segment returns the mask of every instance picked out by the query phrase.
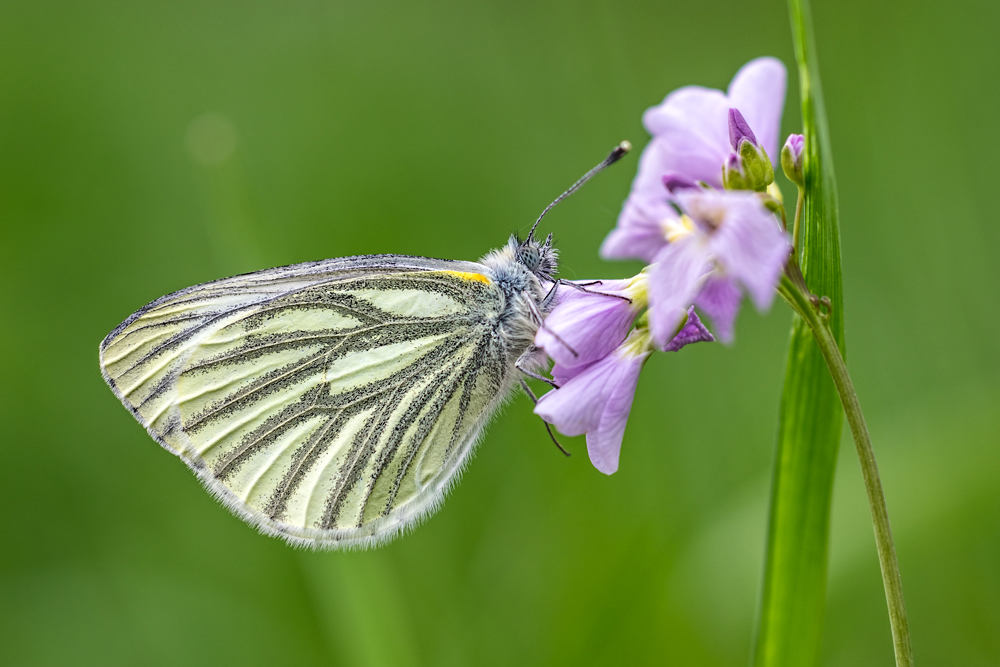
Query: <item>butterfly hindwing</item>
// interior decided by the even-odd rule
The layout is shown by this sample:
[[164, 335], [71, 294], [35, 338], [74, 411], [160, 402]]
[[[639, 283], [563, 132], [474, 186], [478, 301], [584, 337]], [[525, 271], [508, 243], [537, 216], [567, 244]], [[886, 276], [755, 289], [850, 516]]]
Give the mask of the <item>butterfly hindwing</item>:
[[466, 460], [482, 428], [509, 389], [508, 362], [494, 325], [504, 297], [478, 264], [393, 256], [373, 256], [286, 267], [210, 283], [164, 297], [136, 313], [105, 339], [101, 347], [102, 368], [111, 387], [157, 440], [185, 459], [214, 493], [248, 521], [299, 544], [338, 546], [376, 542], [389, 537], [435, 507]]

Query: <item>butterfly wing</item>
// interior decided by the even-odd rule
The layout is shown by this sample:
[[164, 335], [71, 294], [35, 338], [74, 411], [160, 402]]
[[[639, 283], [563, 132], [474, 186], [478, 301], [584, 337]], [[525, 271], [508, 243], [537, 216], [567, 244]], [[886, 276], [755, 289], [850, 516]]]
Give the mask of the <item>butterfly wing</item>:
[[230, 509], [268, 534], [278, 534], [294, 544], [317, 546], [361, 546], [386, 540], [436, 507], [468, 457], [482, 429], [510, 389], [505, 352], [494, 326], [504, 298], [480, 264], [395, 256], [367, 256], [284, 267], [208, 283], [162, 297], [131, 316], [100, 344], [101, 371], [114, 392], [159, 443], [182, 458]]

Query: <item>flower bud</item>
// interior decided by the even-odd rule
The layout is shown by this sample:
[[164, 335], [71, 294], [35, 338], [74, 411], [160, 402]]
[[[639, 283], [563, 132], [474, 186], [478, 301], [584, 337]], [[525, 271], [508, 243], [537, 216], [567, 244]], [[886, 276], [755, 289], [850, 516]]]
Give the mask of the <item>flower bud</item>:
[[781, 151], [780, 159], [782, 168], [786, 176], [800, 187], [804, 187], [803, 166], [804, 145], [805, 143], [804, 136], [800, 134], [791, 134], [787, 139]]
[[662, 181], [667, 190], [672, 194], [679, 190], [684, 189], [699, 188], [698, 183], [694, 180], [684, 175], [673, 172], [669, 172], [662, 176]]
[[730, 108], [728, 113], [729, 123], [729, 137], [731, 146], [735, 151], [739, 152], [742, 141], [749, 141], [756, 145], [758, 143], [752, 130], [738, 109]]
[[723, 166], [723, 182], [726, 189], [746, 189], [764, 192], [773, 181], [774, 176], [772, 164], [766, 152], [758, 142], [749, 125], [737, 109], [731, 108], [729, 112], [729, 138], [734, 151]]
[[742, 161], [739, 155], [735, 153], [731, 153], [722, 168], [722, 179], [725, 189], [736, 190], [752, 189], [748, 183], [743, 170]]

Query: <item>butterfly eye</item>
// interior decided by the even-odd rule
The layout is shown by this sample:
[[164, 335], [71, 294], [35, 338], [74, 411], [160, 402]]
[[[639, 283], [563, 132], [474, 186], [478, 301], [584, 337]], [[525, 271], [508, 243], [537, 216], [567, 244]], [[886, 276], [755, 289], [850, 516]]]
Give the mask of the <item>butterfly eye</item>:
[[521, 245], [517, 251], [517, 257], [518, 261], [527, 267], [530, 271], [534, 271], [538, 268], [540, 261], [540, 255], [537, 246], [533, 245]]

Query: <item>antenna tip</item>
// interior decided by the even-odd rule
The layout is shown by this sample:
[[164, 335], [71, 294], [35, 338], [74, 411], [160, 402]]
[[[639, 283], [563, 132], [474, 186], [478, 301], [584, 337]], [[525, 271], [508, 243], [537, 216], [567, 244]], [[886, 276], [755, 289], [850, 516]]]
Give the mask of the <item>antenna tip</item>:
[[598, 167], [602, 169], [615, 163], [629, 152], [633, 148], [630, 142], [626, 140], [622, 142], [612, 150], [605, 161]]

